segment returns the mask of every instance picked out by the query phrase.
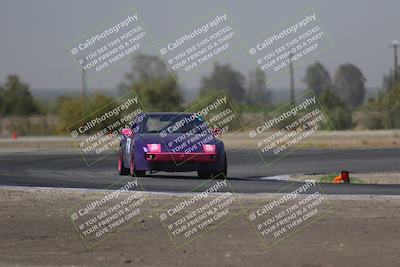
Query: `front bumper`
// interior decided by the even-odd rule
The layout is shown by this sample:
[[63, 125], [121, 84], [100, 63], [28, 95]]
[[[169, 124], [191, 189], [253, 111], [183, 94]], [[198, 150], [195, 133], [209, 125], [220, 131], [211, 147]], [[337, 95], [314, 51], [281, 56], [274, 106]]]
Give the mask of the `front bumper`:
[[145, 152], [145, 157], [148, 162], [188, 162], [186, 161], [193, 162], [216, 162], [218, 158], [218, 154], [216, 153], [183, 153], [161, 152], [156, 152], [158, 153], [151, 152], [147, 152], [146, 154]]

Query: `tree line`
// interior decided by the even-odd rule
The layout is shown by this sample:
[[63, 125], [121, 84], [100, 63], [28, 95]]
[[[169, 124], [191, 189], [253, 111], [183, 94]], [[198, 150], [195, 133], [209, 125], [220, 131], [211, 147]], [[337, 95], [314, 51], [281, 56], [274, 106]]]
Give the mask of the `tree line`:
[[[337, 129], [349, 129], [359, 126], [371, 129], [377, 129], [400, 128], [400, 118], [397, 114], [400, 110], [400, 86], [390, 81], [390, 74], [384, 77], [383, 88], [376, 99], [370, 99], [365, 104], [365, 78], [361, 70], [356, 66], [350, 63], [340, 65], [332, 76], [323, 64], [317, 62], [308, 66], [302, 80], [308, 89], [312, 89], [318, 97], [328, 116]], [[56, 103], [51, 106], [36, 101], [32, 96], [28, 85], [20, 80], [17, 75], [8, 75], [4, 83], [0, 84], [0, 116], [28, 116], [38, 114], [53, 114], [58, 116], [58, 123], [55, 127], [54, 132], [64, 134], [68, 126], [113, 101], [111, 97], [105, 96], [99, 93], [87, 100], [80, 97], [64, 96], [59, 98]], [[185, 103], [181, 88], [162, 59], [156, 56], [146, 55], [139, 55], [133, 59], [131, 68], [118, 88], [121, 95], [133, 90], [137, 93], [146, 109], [150, 111], [183, 111], [194, 103]], [[223, 64], [215, 63], [210, 74], [202, 78], [199, 90], [198, 101], [221, 89], [226, 91], [241, 113], [268, 113], [275, 108], [271, 102], [271, 90], [266, 86], [264, 73], [256, 69], [250, 71], [247, 76], [234, 69], [230, 64]], [[356, 122], [352, 116], [354, 112], [361, 114], [362, 119]]]

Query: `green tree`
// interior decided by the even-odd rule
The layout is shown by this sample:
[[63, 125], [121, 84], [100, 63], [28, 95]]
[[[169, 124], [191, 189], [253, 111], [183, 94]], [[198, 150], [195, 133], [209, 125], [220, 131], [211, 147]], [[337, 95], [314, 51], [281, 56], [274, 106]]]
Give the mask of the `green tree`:
[[399, 117], [400, 111], [400, 83], [397, 83], [397, 84], [393, 86], [391, 90], [383, 97], [381, 105], [381, 109], [384, 116], [383, 123], [384, 127], [387, 128], [396, 128], [396, 129], [400, 128], [400, 115]]
[[127, 85], [129, 90], [130, 86], [138, 83], [147, 82], [155, 79], [159, 79], [161, 80], [169, 78], [171, 76], [163, 60], [156, 56], [155, 56], [141, 54], [133, 58], [132, 62], [131, 71], [126, 74], [125, 75], [126, 82], [121, 86]]
[[39, 113], [39, 109], [37, 104], [31, 94], [28, 85], [20, 81], [19, 77], [16, 75], [8, 75], [4, 84], [0, 92], [0, 104], [0, 114], [5, 116], [8, 115], [30, 115]]
[[352, 124], [352, 111], [344, 101], [333, 92], [330, 90], [326, 90], [320, 95], [319, 99], [322, 106], [326, 112], [329, 119], [337, 130], [347, 129], [351, 128]]
[[147, 111], [180, 111], [182, 108], [183, 97], [182, 96], [175, 79], [171, 76], [163, 79], [151, 79], [138, 84], [134, 84], [131, 88], [137, 92], [144, 106]]
[[158, 56], [140, 55], [133, 59], [133, 62], [131, 71], [125, 75], [126, 81], [119, 86], [120, 94], [123, 94], [133, 90], [138, 94], [146, 110], [151, 111], [179, 111], [183, 102], [183, 97], [176, 81], [168, 70], [166, 64]]
[[352, 64], [344, 64], [339, 66], [335, 73], [334, 80], [334, 89], [335, 93], [339, 96], [348, 104], [353, 107], [360, 106], [363, 102], [365, 94], [365, 87], [364, 85], [366, 80], [360, 69], [356, 66]]
[[306, 71], [305, 77], [303, 78], [303, 82], [307, 84], [308, 89], [312, 89], [318, 97], [322, 92], [331, 88], [332, 88], [332, 81], [328, 71], [321, 63], [317, 62], [315, 64], [309, 65]]
[[234, 101], [240, 102], [244, 101], [245, 94], [244, 85], [243, 87], [245, 77], [239, 72], [233, 69], [230, 64], [220, 65], [215, 62], [213, 70], [209, 77], [203, 77], [202, 82], [200, 89], [200, 95], [206, 95], [214, 91], [224, 90], [229, 93]]
[[246, 102], [251, 105], [256, 106], [265, 106], [269, 104], [270, 100], [270, 93], [267, 88], [266, 86], [265, 79], [265, 74], [257, 69], [250, 71], [248, 77], [248, 81], [246, 93]]
[[367, 109], [366, 113], [367, 117], [367, 127], [371, 129], [378, 129], [382, 128], [389, 129], [396, 129], [400, 128], [400, 83], [396, 83], [390, 90], [385, 92], [381, 92], [378, 99], [374, 99], [369, 101], [367, 105]]
[[57, 132], [64, 134], [67, 133], [67, 129], [74, 124], [83, 119], [85, 108], [84, 104], [85, 102], [82, 97], [62, 96], [57, 99], [56, 109], [59, 120]]
[[0, 112], [1, 116], [3, 113], [2, 111], [4, 103], [4, 87], [3, 89], [1, 83], [0, 86]]
[[[383, 89], [386, 90], [390, 90], [390, 89], [395, 87], [394, 80], [394, 73], [393, 69], [391, 69], [389, 74], [383, 76]], [[398, 78], [400, 75], [400, 67], [397, 68], [397, 72]]]
[[[57, 131], [64, 134], [67, 133], [68, 128], [72, 126], [74, 129], [85, 124], [97, 116], [101, 116], [105, 112], [109, 111], [116, 107], [117, 104], [114, 102], [113, 98], [106, 96], [100, 93], [96, 93], [93, 97], [89, 97], [85, 100], [81, 97], [63, 96], [57, 99], [57, 114], [59, 118], [58, 128]], [[98, 131], [109, 125], [114, 121], [119, 119], [118, 115], [109, 120], [108, 120], [103, 123], [98, 124], [94, 127], [87, 133], [93, 133]]]

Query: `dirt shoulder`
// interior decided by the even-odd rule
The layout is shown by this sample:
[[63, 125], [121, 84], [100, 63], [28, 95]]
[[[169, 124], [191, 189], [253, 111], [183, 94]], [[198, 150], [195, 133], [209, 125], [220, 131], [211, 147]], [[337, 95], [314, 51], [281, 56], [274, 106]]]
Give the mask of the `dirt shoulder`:
[[[379, 130], [375, 131], [324, 131], [318, 132], [301, 144], [303, 148], [330, 149], [347, 149], [370, 148], [396, 148], [400, 147], [400, 132], [395, 130]], [[255, 147], [253, 142], [246, 133], [237, 133], [237, 134], [225, 137], [222, 138], [228, 148], [242, 149]]]
[[[250, 223], [245, 213], [240, 213], [197, 239], [178, 250], [174, 246], [154, 210], [177, 197], [164, 194], [152, 194], [148, 196], [152, 204], [147, 206], [148, 215], [142, 219], [133, 223], [92, 249], [85, 249], [81, 239], [66, 212], [70, 207], [83, 200], [97, 196], [95, 191], [53, 189], [34, 189], [2, 187], [0, 191], [0, 265], [37, 266], [223, 266], [386, 266], [399, 266], [400, 262], [400, 213], [400, 197], [386, 196], [326, 196], [329, 201], [330, 211], [327, 215], [271, 248], [267, 250], [262, 246], [257, 233]], [[271, 194], [255, 194], [253, 195], [235, 195], [240, 201], [241, 205], [232, 206], [232, 210], [240, 211], [242, 207], [249, 207], [260, 201], [272, 200], [278, 196]]]
[[[372, 172], [370, 173], [350, 173], [350, 179], [351, 183], [377, 184], [400, 184], [400, 172]], [[331, 179], [340, 173], [331, 173], [333, 174], [316, 175], [312, 175], [298, 174], [288, 175], [287, 178], [289, 180], [297, 181], [314, 180], [318, 182], [326, 182], [330, 183]], [[329, 178], [329, 181], [326, 179]]]
[[[378, 131], [341, 131], [319, 132], [314, 135], [303, 143], [302, 148], [344, 149], [363, 148], [400, 148], [400, 131], [394, 130], [380, 130]], [[8, 139], [0, 139], [0, 152], [19, 152], [23, 151], [58, 150], [79, 150], [74, 143], [72, 138], [57, 136], [48, 136], [46, 137], [21, 137], [16, 140]], [[246, 149], [255, 147], [254, 140], [251, 140], [246, 133], [241, 132], [230, 136], [223, 136], [222, 139], [228, 149]]]

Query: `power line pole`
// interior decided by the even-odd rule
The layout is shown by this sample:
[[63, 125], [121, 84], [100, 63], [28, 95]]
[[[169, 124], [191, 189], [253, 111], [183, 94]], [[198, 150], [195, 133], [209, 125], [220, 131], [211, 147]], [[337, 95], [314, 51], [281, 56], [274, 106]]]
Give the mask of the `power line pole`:
[[395, 84], [398, 80], [398, 76], [397, 78], [398, 75], [397, 64], [397, 49], [399, 46], [399, 42], [396, 40], [395, 40], [388, 46], [394, 49], [394, 82]]
[[81, 72], [82, 90], [82, 96], [84, 108], [85, 116], [87, 113], [87, 86], [86, 71], [84, 67], [86, 62], [86, 59], [83, 59], [83, 63], [82, 65]]
[[292, 56], [293, 56], [291, 52], [290, 51], [289, 57], [289, 61], [290, 77], [290, 97], [291, 101], [294, 101], [295, 96], [294, 89], [295, 91], [294, 77], [294, 73], [292, 61]]

